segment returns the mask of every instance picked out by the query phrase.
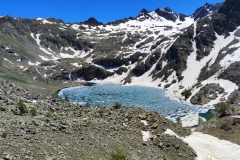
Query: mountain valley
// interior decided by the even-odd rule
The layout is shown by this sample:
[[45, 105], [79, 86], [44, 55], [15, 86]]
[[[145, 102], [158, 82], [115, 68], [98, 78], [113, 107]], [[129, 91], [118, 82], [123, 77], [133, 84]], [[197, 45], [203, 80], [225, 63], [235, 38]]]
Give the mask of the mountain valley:
[[[0, 142], [0, 153], [3, 159], [111, 159], [114, 154], [123, 155], [130, 159], [194, 159], [199, 158], [196, 150], [191, 148], [192, 142], [187, 139], [192, 136], [191, 128], [183, 128], [178, 124], [170, 121], [158, 113], [131, 107], [113, 106], [95, 108], [83, 105], [72, 104], [59, 98], [57, 94], [59, 89], [83, 84], [90, 82], [96, 83], [107, 82], [126, 85], [139, 85], [153, 87], [166, 90], [169, 97], [173, 97], [195, 105], [215, 106], [215, 115], [205, 122], [199, 119], [199, 125], [193, 133], [196, 134], [202, 132], [231, 142], [240, 145], [238, 132], [240, 123], [240, 0], [227, 0], [223, 3], [215, 4], [206, 4], [198, 9], [191, 15], [177, 14], [169, 8], [159, 8], [154, 11], [148, 11], [143, 8], [137, 17], [131, 17], [104, 24], [92, 17], [83, 22], [66, 23], [59, 19], [52, 18], [42, 19], [13, 18], [9, 16], [0, 17]], [[38, 111], [35, 116], [34, 108]], [[27, 106], [22, 110], [20, 106]]]

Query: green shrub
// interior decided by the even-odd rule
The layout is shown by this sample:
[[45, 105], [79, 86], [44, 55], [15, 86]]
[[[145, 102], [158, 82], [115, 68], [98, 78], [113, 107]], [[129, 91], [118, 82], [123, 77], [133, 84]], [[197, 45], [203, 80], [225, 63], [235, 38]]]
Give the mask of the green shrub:
[[52, 117], [52, 113], [50, 112], [46, 112], [45, 116], [48, 117]]
[[109, 160], [125, 160], [126, 158], [126, 156], [121, 152], [123, 151], [120, 151], [117, 147], [111, 154], [111, 159]]
[[180, 117], [177, 117], [176, 119], [177, 125], [178, 123], [181, 127], [182, 125], [182, 121]]
[[53, 95], [54, 98], [61, 99], [61, 98], [58, 94], [58, 92], [55, 92]]
[[218, 117], [220, 118], [228, 115], [229, 113], [229, 111], [230, 107], [228, 103], [224, 102], [221, 103], [217, 105], [217, 109]]
[[36, 108], [32, 107], [30, 111], [30, 113], [32, 116], [36, 116], [37, 115], [37, 111]]
[[21, 115], [28, 112], [27, 110], [27, 106], [23, 100], [21, 98], [17, 104], [18, 108], [20, 112], [20, 116]]
[[202, 124], [204, 122], [202, 118], [200, 116], [198, 119], [198, 125]]
[[64, 101], [69, 102], [69, 98], [68, 95], [64, 95]]
[[114, 106], [113, 107], [114, 109], [118, 109], [122, 107], [122, 104], [118, 102], [115, 102]]
[[209, 114], [211, 115], [207, 115], [206, 119], [207, 121], [214, 117], [214, 114]]

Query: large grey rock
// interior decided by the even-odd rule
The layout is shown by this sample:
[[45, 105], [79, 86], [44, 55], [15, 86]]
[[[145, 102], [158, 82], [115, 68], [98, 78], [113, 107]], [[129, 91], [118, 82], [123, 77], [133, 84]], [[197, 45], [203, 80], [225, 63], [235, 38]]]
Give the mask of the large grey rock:
[[240, 37], [240, 29], [238, 29], [234, 34], [234, 36], [239, 37]]

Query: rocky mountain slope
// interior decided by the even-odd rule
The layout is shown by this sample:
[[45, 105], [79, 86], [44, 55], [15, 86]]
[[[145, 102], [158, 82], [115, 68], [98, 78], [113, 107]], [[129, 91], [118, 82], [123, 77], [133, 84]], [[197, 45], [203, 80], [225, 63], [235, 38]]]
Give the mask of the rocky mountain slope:
[[[190, 16], [175, 13], [169, 8], [159, 8], [153, 11], [142, 10], [136, 18], [132, 17], [104, 24], [92, 18], [84, 22], [73, 24], [67, 24], [62, 21], [53, 18], [45, 19], [31, 19], [13, 18], [6, 16], [0, 18], [0, 56], [2, 57], [0, 61], [0, 77], [6, 79], [13, 79], [17, 81], [29, 81], [33, 82], [44, 81], [51, 83], [62, 82], [69, 80], [100, 80], [125, 84], [136, 84], [153, 86], [163, 88], [167, 90], [175, 96], [183, 98], [194, 104], [207, 104], [212, 105], [229, 99], [230, 94], [239, 89], [239, 83], [238, 78], [239, 48], [240, 44], [239, 39], [239, 10], [238, 0], [228, 0], [222, 4], [213, 5], [207, 4], [197, 10]], [[207, 94], [203, 96], [203, 90], [206, 90]], [[220, 88], [221, 92], [217, 92]]]
[[196, 153], [188, 145], [178, 138], [165, 134], [165, 131], [170, 129], [180, 136], [184, 137], [190, 134], [190, 130], [184, 129], [179, 125], [174, 123], [154, 112], [141, 110], [142, 109], [123, 107], [119, 106], [94, 108], [86, 106], [73, 105], [60, 99], [34, 92], [33, 90], [25, 89], [7, 81], [0, 81], [0, 159], [86, 159], [115, 159], [121, 157], [128, 159], [166, 159], [170, 160], [181, 159], [195, 159]]

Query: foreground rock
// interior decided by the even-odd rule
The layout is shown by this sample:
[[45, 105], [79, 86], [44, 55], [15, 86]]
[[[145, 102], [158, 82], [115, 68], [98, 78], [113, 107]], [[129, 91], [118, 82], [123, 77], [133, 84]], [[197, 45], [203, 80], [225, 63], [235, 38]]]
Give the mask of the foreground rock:
[[[80, 106], [75, 106], [69, 103], [56, 98], [50, 97], [24, 89], [9, 82], [1, 82], [0, 89], [0, 158], [5, 159], [98, 159], [110, 159], [116, 156], [122, 156], [126, 159], [194, 159], [197, 155], [188, 145], [178, 138], [163, 134], [169, 128], [182, 137], [189, 135], [190, 131], [185, 129], [161, 116], [155, 112], [145, 111], [137, 108], [119, 107], [111, 107], [95, 108]], [[143, 137], [142, 133], [148, 133], [147, 137]], [[23, 106], [27, 107], [23, 110]]]

